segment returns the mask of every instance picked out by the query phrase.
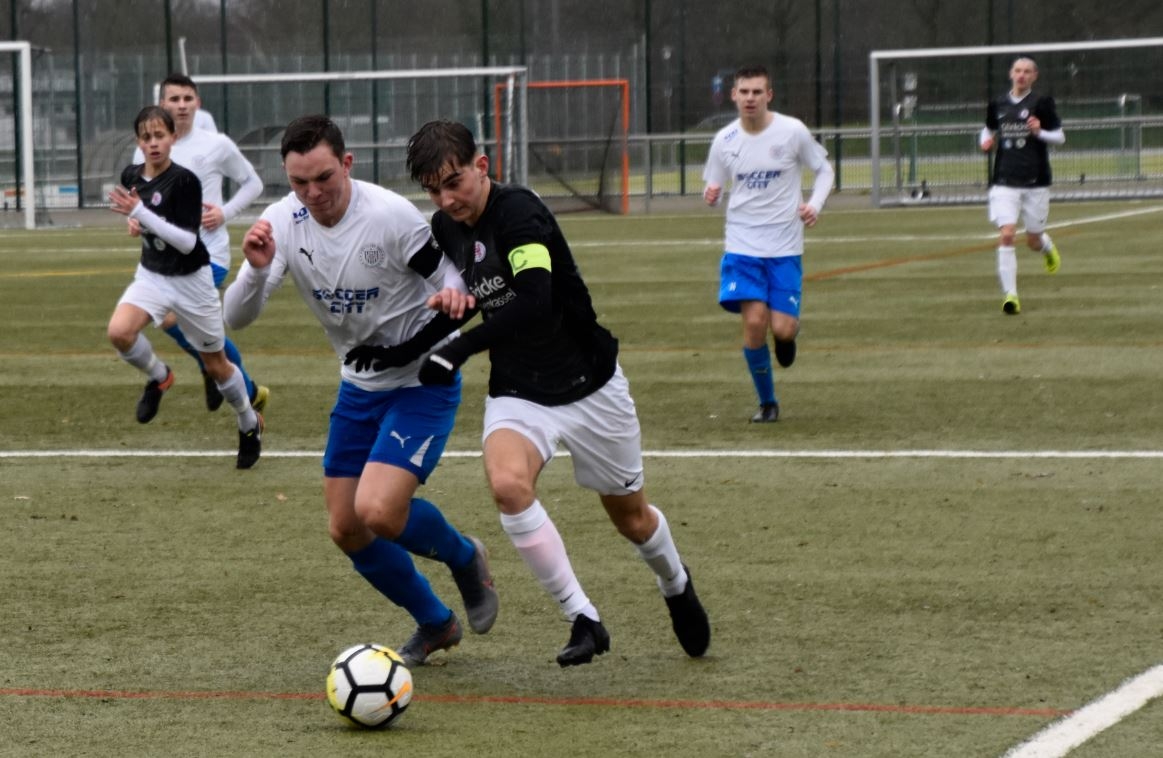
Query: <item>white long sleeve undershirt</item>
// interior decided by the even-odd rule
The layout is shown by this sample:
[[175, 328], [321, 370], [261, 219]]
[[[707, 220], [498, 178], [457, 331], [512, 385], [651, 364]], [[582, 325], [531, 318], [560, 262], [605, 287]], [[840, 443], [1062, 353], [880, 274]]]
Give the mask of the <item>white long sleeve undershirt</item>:
[[174, 225], [147, 208], [140, 200], [130, 213], [129, 217], [135, 219], [150, 232], [184, 254], [188, 254], [194, 250], [198, 238], [196, 232]]

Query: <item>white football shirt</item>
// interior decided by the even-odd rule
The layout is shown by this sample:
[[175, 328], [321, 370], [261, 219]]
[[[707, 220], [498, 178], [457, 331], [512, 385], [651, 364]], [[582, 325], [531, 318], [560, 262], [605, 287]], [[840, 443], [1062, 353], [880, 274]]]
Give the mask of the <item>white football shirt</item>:
[[245, 261], [235, 281], [228, 287], [224, 300], [227, 323], [235, 327], [244, 326], [255, 319], [270, 296], [289, 274], [304, 301], [322, 325], [340, 361], [342, 378], [369, 392], [419, 384], [417, 374], [421, 361], [377, 373], [370, 371], [356, 372], [353, 366], [342, 365], [342, 360], [351, 349], [360, 345], [396, 346], [406, 342], [437, 314], [425, 302], [455, 270], [446, 255], [435, 273], [426, 280], [408, 266], [408, 261], [431, 240], [431, 231], [427, 220], [410, 201], [386, 189], [360, 180], [353, 180], [350, 203], [343, 218], [333, 228], [319, 225], [293, 193], [265, 209], [261, 217], [271, 223], [277, 251], [270, 266], [257, 270]]
[[204, 109], [200, 108], [195, 112], [193, 127], [202, 129], [213, 132], [218, 132], [215, 120], [210, 112]]
[[814, 140], [805, 125], [797, 119], [774, 112], [772, 122], [759, 134], [747, 134], [738, 118], [719, 131], [713, 140], [703, 174], [704, 182], [730, 189], [725, 226], [725, 251], [760, 257], [781, 257], [801, 255], [803, 251], [803, 224], [798, 215], [799, 205], [803, 202], [802, 175], [805, 168], [815, 173], [816, 178], [810, 204], [820, 211], [830, 190], [834, 173], [827, 159], [827, 151]]
[[[261, 194], [263, 185], [254, 168], [230, 138], [220, 133], [195, 128], [175, 142], [171, 152], [171, 160], [193, 172], [201, 181], [203, 202], [221, 207], [227, 222], [236, 216]], [[212, 231], [202, 228], [199, 233], [210, 254], [212, 263], [230, 269], [231, 254], [228, 230], [225, 223]], [[229, 202], [223, 203], [222, 185], [225, 178], [231, 179], [237, 186]], [[133, 157], [134, 164], [144, 162], [144, 156], [139, 147]]]

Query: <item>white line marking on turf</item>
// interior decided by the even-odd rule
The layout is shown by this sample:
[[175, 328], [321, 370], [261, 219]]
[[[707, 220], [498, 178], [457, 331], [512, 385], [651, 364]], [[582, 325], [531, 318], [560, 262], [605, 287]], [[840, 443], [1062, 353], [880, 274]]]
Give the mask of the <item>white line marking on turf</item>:
[[[799, 459], [882, 459], [887, 458], [952, 459], [1163, 459], [1163, 450], [1081, 450], [985, 451], [963, 450], [644, 450], [642, 456], [650, 458], [776, 458]], [[0, 458], [123, 458], [146, 457], [186, 458], [231, 457], [238, 455], [236, 450], [208, 450], [204, 451], [95, 449], [91, 450], [22, 450], [0, 451]], [[317, 458], [322, 456], [322, 451], [263, 451], [263, 458]], [[442, 458], [477, 458], [482, 454], [478, 451], [444, 451]], [[558, 451], [557, 456], [569, 456], [568, 451]]]
[[[871, 241], [896, 242], [962, 242], [968, 240], [993, 241], [997, 238], [996, 232], [968, 235], [933, 234], [929, 235], [880, 235], [874, 234], [858, 236], [832, 236], [812, 234], [804, 239], [806, 244], [865, 244]], [[706, 239], [687, 239], [672, 240], [588, 240], [569, 243], [572, 248], [596, 248], [617, 246], [618, 248], [678, 246], [722, 246], [722, 238]], [[1154, 206], [1147, 208], [1128, 210], [1047, 224], [1047, 230], [1053, 230], [1123, 219], [1163, 211], [1163, 206]]]
[[1126, 681], [1114, 690], [1042, 730], [1025, 742], [1009, 750], [1002, 758], [1059, 758], [1142, 707], [1150, 701], [1163, 695], [1163, 665], [1158, 665]]

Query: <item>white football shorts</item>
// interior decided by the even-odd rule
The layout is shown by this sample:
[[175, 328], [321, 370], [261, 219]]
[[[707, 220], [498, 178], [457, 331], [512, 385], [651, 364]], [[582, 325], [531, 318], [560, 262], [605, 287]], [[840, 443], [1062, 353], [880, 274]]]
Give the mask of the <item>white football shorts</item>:
[[1021, 218], [1027, 233], [1036, 234], [1045, 231], [1048, 218], [1050, 199], [1050, 191], [1048, 187], [1017, 188], [997, 185], [989, 189], [989, 219], [998, 227], [1017, 224]]
[[613, 376], [601, 389], [576, 402], [559, 406], [546, 406], [523, 399], [508, 397], [486, 397], [482, 441], [498, 429], [509, 429], [522, 435], [532, 442], [546, 464], [553, 458], [559, 444], [569, 451], [573, 461], [575, 482], [602, 495], [629, 495], [644, 487], [644, 470], [641, 449], [641, 430], [628, 382], [619, 365]]
[[167, 276], [150, 271], [139, 264], [133, 280], [126, 289], [118, 302], [132, 304], [148, 312], [155, 325], [160, 326], [168, 312], [173, 312], [182, 331], [192, 346], [201, 353], [213, 353], [223, 350], [225, 343], [225, 333], [221, 305], [210, 266], [203, 266], [193, 273], [181, 276]]

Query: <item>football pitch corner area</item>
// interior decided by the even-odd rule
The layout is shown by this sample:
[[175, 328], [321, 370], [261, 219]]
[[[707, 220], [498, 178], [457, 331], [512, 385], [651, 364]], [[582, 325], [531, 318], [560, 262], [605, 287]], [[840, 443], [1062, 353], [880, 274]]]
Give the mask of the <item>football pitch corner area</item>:
[[1006, 752], [1003, 758], [1060, 758], [1110, 728], [1156, 699], [1163, 695], [1163, 663], [1125, 681], [1120, 686], [1083, 707], [1067, 715], [1040, 731], [1028, 740]]

